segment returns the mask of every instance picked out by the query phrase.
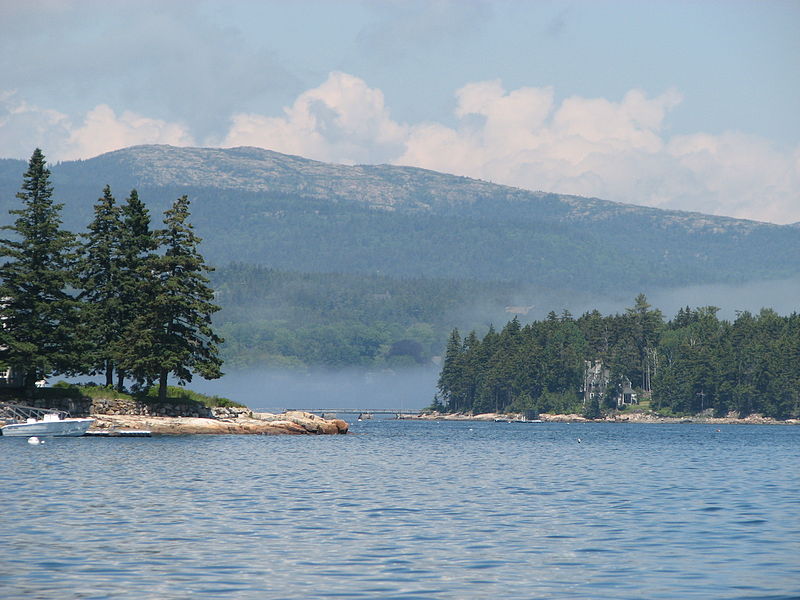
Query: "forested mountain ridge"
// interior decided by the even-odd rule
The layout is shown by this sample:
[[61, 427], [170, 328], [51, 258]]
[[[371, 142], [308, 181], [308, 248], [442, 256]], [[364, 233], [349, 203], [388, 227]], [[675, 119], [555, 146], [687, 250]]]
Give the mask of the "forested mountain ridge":
[[[598, 199], [521, 189], [414, 167], [387, 165], [341, 165], [322, 162], [254, 147], [220, 148], [190, 148], [161, 145], [142, 145], [109, 152], [87, 160], [69, 161], [55, 165], [52, 169], [59, 184], [71, 186], [85, 183], [89, 179], [107, 180], [116, 186], [144, 188], [204, 188], [267, 193], [277, 195], [291, 194], [310, 199], [323, 199], [333, 202], [357, 202], [373, 208], [389, 210], [446, 213], [453, 208], [465, 209], [474, 204], [489, 201], [499, 204], [523, 202], [536, 211], [539, 219], [568, 222], [606, 221], [633, 216], [640, 220], [647, 219], [671, 225], [679, 225], [690, 231], [750, 231], [763, 227], [781, 227], [755, 221], [706, 215], [699, 213], [658, 209]], [[0, 169], [12, 167], [10, 176], [14, 180], [22, 161], [6, 160]]]
[[[375, 273], [392, 276], [498, 280], [586, 290], [625, 289], [632, 293], [655, 286], [667, 287], [712, 282], [735, 282], [800, 275], [800, 228], [622, 204], [598, 199], [528, 191], [412, 167], [334, 165], [256, 148], [215, 149], [138, 146], [111, 152], [88, 160], [65, 162], [51, 166], [57, 199], [65, 204], [64, 225], [79, 231], [91, 218], [91, 206], [106, 183], [121, 197], [135, 186], [156, 215], [183, 193], [192, 198], [192, 216], [210, 262], [221, 267], [234, 261], [304, 272]], [[1, 160], [0, 165], [0, 222], [5, 222], [24, 167], [23, 161]]]

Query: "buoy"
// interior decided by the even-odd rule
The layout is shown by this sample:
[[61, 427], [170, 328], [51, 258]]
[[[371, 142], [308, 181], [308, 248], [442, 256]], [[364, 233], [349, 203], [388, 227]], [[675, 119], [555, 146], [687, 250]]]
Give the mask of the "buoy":
[[582, 442], [581, 438], [577, 438], [577, 442], [579, 443], [583, 443]]
[[37, 445], [44, 444], [44, 441], [35, 436], [33, 436], [28, 438], [27, 442], [32, 445]]

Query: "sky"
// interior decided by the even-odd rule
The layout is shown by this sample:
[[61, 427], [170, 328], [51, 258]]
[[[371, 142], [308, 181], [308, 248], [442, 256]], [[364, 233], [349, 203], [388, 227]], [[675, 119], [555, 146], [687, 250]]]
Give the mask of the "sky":
[[157, 0], [0, 0], [0, 158], [28, 158], [35, 147], [41, 147], [51, 162], [88, 158], [127, 146], [150, 143], [214, 147], [255, 146], [329, 162], [411, 165], [529, 189], [780, 223], [800, 222], [800, 0], [527, 0]]

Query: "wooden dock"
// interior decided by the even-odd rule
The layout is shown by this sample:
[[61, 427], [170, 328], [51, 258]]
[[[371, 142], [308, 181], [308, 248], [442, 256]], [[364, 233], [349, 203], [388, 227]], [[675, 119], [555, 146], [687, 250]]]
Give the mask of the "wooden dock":
[[298, 411], [310, 413], [325, 417], [346, 414], [350, 414], [359, 415], [360, 418], [370, 419], [374, 415], [393, 415], [396, 419], [401, 419], [405, 416], [418, 416], [422, 411], [422, 409], [413, 409], [371, 408], [362, 409], [356, 408], [286, 408], [285, 411]]
[[152, 433], [148, 430], [89, 430], [82, 436], [87, 437], [151, 437]]

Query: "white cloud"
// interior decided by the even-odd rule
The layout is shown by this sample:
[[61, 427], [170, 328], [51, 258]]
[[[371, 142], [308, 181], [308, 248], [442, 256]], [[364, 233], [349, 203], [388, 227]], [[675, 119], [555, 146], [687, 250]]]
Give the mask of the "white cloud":
[[[233, 114], [227, 134], [220, 139], [199, 140], [206, 145], [229, 146], [252, 145], [326, 161], [342, 163], [391, 163], [417, 166], [530, 189], [591, 196], [637, 204], [784, 223], [800, 221], [800, 146], [784, 150], [762, 138], [741, 133], [669, 135], [665, 124], [670, 111], [681, 102], [681, 95], [672, 89], [652, 98], [640, 90], [630, 90], [620, 101], [572, 96], [557, 103], [552, 87], [524, 87], [507, 92], [499, 81], [471, 82], [455, 92], [454, 126], [433, 122], [404, 124], [393, 120], [382, 92], [356, 76], [335, 71], [319, 86], [301, 93], [280, 117], [248, 112]], [[82, 115], [77, 125], [65, 114], [27, 104], [14, 93], [0, 93], [0, 156], [27, 157], [34, 146], [42, 147], [51, 160], [86, 158], [121, 147], [146, 143], [189, 145], [196, 143], [186, 126], [125, 111], [120, 114], [102, 104]]]
[[323, 84], [300, 95], [291, 107], [285, 108], [285, 117], [267, 117], [255, 114], [238, 114], [233, 116], [231, 129], [222, 142], [222, 146], [260, 146], [281, 152], [300, 155], [320, 160], [349, 163], [386, 161], [402, 153], [408, 129], [392, 120], [385, 105], [383, 94], [380, 90], [369, 88], [363, 80], [345, 73], [333, 72]]
[[126, 110], [119, 116], [107, 105], [100, 105], [87, 113], [82, 125], [71, 132], [67, 141], [66, 158], [81, 158], [90, 157], [119, 148], [142, 144], [167, 144], [177, 146], [188, 146], [196, 144], [187, 129], [182, 125], [145, 117]]
[[69, 116], [60, 112], [31, 105], [12, 92], [0, 92], [0, 156], [23, 158], [28, 156], [35, 147], [42, 148], [50, 161], [55, 161], [88, 158], [116, 149], [133, 145], [154, 143], [180, 146], [191, 145], [195, 143], [192, 137], [184, 126], [142, 116], [126, 110], [118, 116], [108, 105], [100, 105], [86, 113], [79, 125], [75, 125]]
[[507, 93], [498, 81], [472, 83], [457, 91], [456, 127], [425, 123], [410, 127], [405, 152], [393, 162], [475, 177], [524, 188], [599, 197], [629, 203], [786, 223], [800, 220], [800, 146], [790, 151], [780, 150], [765, 139], [733, 132], [717, 135], [703, 134], [669, 136], [663, 132], [667, 113], [683, 100], [674, 89], [652, 99], [640, 90], [631, 90], [618, 102], [602, 98], [570, 97], [555, 105], [552, 88], [521, 88]]

